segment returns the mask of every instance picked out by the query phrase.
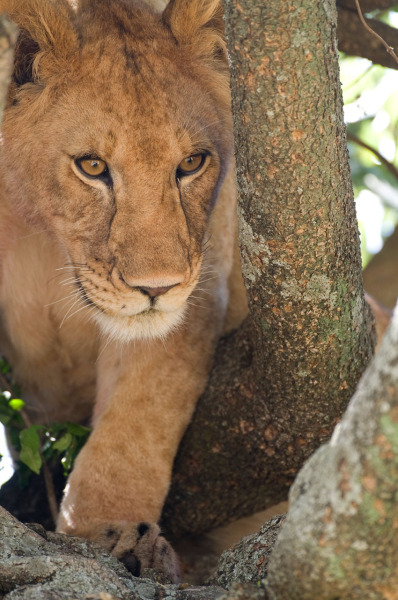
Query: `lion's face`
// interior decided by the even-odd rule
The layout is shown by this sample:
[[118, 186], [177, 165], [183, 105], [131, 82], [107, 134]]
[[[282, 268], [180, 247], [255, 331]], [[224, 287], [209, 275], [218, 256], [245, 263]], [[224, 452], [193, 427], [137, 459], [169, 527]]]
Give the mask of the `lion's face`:
[[[98, 18], [97, 32], [90, 13], [90, 25], [81, 29], [86, 32], [73, 64], [60, 83], [51, 65], [51, 57], [42, 60], [44, 86], [30, 83], [21, 86], [15, 105], [6, 112], [3, 130], [4, 146], [12, 177], [8, 184], [21, 190], [20, 212], [35, 226], [49, 230], [67, 255], [67, 263], [74, 266], [74, 283], [103, 330], [119, 339], [162, 336], [182, 320], [188, 299], [199, 278], [210, 215], [229, 164], [232, 146], [229, 107], [225, 99], [225, 76], [213, 72], [208, 64], [196, 57], [190, 57], [185, 48], [177, 43], [171, 31], [158, 16], [141, 14], [130, 9], [127, 29], [108, 21], [105, 33]], [[46, 59], [49, 74], [45, 82]]]

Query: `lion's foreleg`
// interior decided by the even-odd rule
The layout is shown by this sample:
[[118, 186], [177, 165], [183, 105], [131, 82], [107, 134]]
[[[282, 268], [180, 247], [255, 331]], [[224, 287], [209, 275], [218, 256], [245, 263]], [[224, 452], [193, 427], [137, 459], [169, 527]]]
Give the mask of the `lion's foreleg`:
[[[114, 553], [125, 555], [129, 544], [138, 547], [139, 538], [137, 530], [158, 521], [169, 486], [173, 461], [181, 438], [191, 417], [197, 400], [205, 385], [217, 333], [203, 335], [204, 323], [197, 322], [190, 330], [178, 332], [165, 341], [141, 342], [130, 348], [125, 347], [116, 349], [116, 359], [103, 359], [103, 364], [119, 369], [116, 379], [112, 374], [98, 378], [105, 381], [114, 381], [114, 388], [108, 400], [102, 398], [102, 413], [98, 417], [88, 443], [81, 452], [68, 482], [61, 508], [57, 530], [97, 540]], [[155, 542], [165, 555], [169, 552], [163, 542]], [[156, 538], [152, 528], [145, 533]], [[115, 365], [122, 358], [123, 367]], [[146, 561], [140, 555], [139, 562]]]

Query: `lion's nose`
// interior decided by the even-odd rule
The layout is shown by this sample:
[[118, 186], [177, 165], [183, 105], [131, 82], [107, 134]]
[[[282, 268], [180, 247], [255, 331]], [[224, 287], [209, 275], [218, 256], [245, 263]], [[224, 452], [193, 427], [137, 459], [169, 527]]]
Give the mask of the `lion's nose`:
[[153, 299], [164, 294], [169, 290], [178, 285], [177, 283], [172, 285], [161, 287], [153, 287], [155, 288], [147, 287], [139, 287], [138, 289], [143, 293], [147, 295], [152, 299]]

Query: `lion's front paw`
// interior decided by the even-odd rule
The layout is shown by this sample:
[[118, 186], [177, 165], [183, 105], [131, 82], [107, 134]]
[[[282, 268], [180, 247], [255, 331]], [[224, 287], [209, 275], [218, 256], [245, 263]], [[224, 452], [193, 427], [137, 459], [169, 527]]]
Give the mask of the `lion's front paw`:
[[145, 568], [152, 568], [161, 572], [173, 583], [179, 583], [179, 565], [177, 556], [170, 544], [160, 534], [160, 529], [157, 524], [142, 522], [138, 524], [130, 523], [113, 523], [99, 526], [90, 538], [97, 542], [119, 559], [134, 576], [139, 576]]

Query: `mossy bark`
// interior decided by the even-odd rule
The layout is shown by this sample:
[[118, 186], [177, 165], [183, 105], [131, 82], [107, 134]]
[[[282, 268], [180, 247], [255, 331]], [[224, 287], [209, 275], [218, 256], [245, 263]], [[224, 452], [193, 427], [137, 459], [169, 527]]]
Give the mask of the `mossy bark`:
[[231, 60], [233, 109], [234, 113], [242, 264], [250, 302], [250, 318], [236, 335], [220, 343], [208, 390], [200, 402], [193, 422], [186, 434], [176, 461], [173, 483], [163, 517], [167, 528], [176, 534], [198, 531], [268, 506], [285, 498], [295, 475], [306, 458], [327, 439], [353, 393], [356, 384], [372, 353], [371, 325], [363, 297], [359, 243], [346, 146], [336, 46], [336, 9], [333, 0], [268, 0], [224, 0], [226, 33]]
[[376, 357], [364, 376], [340, 425], [336, 430], [330, 442], [319, 450], [308, 462], [300, 473], [291, 491], [289, 513], [279, 535], [268, 566], [268, 590], [273, 600], [344, 600], [378, 600], [398, 598], [398, 572], [397, 568], [398, 536], [397, 482], [398, 476], [398, 311], [384, 339]]

